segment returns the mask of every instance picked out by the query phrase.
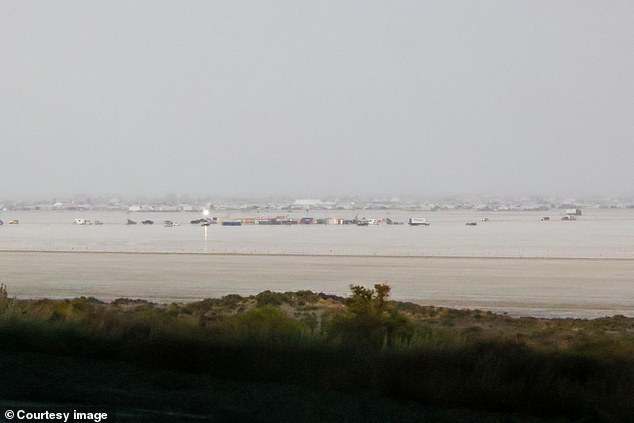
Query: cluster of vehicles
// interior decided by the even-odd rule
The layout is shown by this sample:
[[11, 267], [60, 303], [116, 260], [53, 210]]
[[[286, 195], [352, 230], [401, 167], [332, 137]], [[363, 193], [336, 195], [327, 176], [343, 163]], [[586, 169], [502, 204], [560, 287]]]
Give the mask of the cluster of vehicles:
[[[77, 225], [103, 225], [103, 222], [99, 220], [91, 221], [93, 220], [82, 218], [77, 218], [72, 222]], [[179, 224], [171, 220], [164, 220], [163, 222], [164, 226], [168, 227], [179, 226]], [[146, 225], [153, 225], [155, 221], [147, 219], [142, 221], [141, 220], [141, 224]], [[138, 222], [131, 219], [127, 219], [126, 225], [136, 225]]]
[[[154, 223], [154, 221], [147, 219], [149, 220], [144, 220], [140, 222], [144, 225], [153, 225]], [[127, 219], [127, 225], [136, 225], [137, 223], [137, 222], [131, 219]]]
[[[224, 226], [261, 225], [282, 225], [305, 224], [328, 224], [347, 225], [368, 226], [377, 225], [384, 223], [391, 225], [402, 225], [404, 222], [395, 222], [388, 218], [382, 219], [368, 219], [364, 218], [344, 219], [331, 218], [325, 219], [318, 219], [310, 217], [306, 217], [299, 219], [293, 219], [285, 216], [236, 219], [220, 220], [216, 217], [210, 218], [205, 215], [205, 217], [191, 220], [190, 223], [195, 225], [206, 226], [217, 224]], [[411, 226], [430, 226], [431, 223], [425, 218], [419, 217], [411, 217], [407, 220], [407, 224]], [[581, 215], [581, 209], [567, 209], [561, 219], [565, 221], [575, 221], [576, 217]], [[93, 220], [82, 218], [77, 218], [72, 222], [77, 225], [104, 225], [101, 220]], [[179, 224], [171, 220], [165, 220], [162, 222], [164, 227], [172, 227], [179, 226]], [[148, 219], [139, 222], [144, 225], [153, 225], [155, 221]], [[137, 221], [128, 218], [126, 225], [136, 225]], [[468, 226], [476, 226], [478, 223], [474, 221], [469, 221], [464, 224]], [[20, 224], [19, 219], [12, 219], [7, 224]], [[545, 222], [552, 220], [547, 215], [539, 219]], [[481, 222], [489, 222], [489, 217], [481, 218]], [[4, 221], [0, 220], [0, 225], [4, 225]]]
[[[251, 219], [246, 219], [240, 220], [236, 219], [219, 221], [217, 217], [211, 218], [205, 217], [189, 221], [192, 224], [203, 226], [209, 226], [213, 224], [220, 224], [223, 226], [240, 226], [243, 224], [282, 225], [328, 223], [312, 218], [304, 218], [296, 220], [286, 218], [282, 219], [276, 218], [259, 220]], [[353, 224], [359, 226], [364, 226], [379, 225], [384, 220], [363, 218], [359, 219], [356, 218], [350, 221], [337, 222], [337, 224]], [[407, 224], [411, 226], [430, 226], [430, 222], [423, 218], [412, 217], [408, 219]], [[97, 220], [93, 221], [89, 219], [80, 218], [76, 218], [73, 223], [77, 225], [102, 225], [103, 221]], [[163, 225], [167, 227], [179, 226], [179, 224], [171, 220], [164, 220]], [[142, 225], [153, 225], [155, 221], [147, 219], [140, 222]], [[126, 224], [135, 226], [138, 222], [128, 218]], [[386, 224], [403, 224], [386, 219]]]
[[103, 222], [99, 220], [91, 221], [93, 220], [81, 218], [76, 218], [73, 223], [77, 225], [103, 225]]
[[[162, 224], [166, 227], [170, 227], [179, 226], [179, 224], [171, 220], [164, 220]], [[141, 220], [141, 224], [146, 225], [153, 225], [155, 221], [147, 219], [142, 221]], [[135, 225], [138, 223], [137, 222], [131, 219], [127, 219], [127, 225]]]

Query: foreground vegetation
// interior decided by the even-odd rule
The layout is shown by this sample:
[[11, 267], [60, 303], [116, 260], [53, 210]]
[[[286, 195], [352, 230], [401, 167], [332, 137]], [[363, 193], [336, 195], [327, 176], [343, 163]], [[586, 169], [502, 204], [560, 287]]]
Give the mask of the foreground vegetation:
[[[620, 316], [595, 320], [516, 318], [475, 310], [456, 310], [389, 301], [389, 286], [376, 284], [373, 290], [353, 285], [350, 297], [344, 298], [307, 291], [281, 293], [265, 292], [249, 297], [234, 295], [194, 303], [163, 305], [123, 298], [107, 304], [91, 297], [68, 300], [18, 300], [0, 296], [0, 363], [31, 356], [31, 380], [51, 378], [36, 363], [66, 360], [95, 374], [116, 373], [107, 380], [127, 380], [119, 366], [132, 366], [146, 376], [151, 374], [162, 390], [194, 390], [211, 402], [203, 393], [220, 380], [259, 386], [275, 386], [283, 390], [309, 390], [319, 396], [334, 391], [341, 395], [371, 397], [374, 413], [394, 407], [393, 400], [443, 409], [467, 409], [507, 413], [520, 422], [519, 415], [579, 421], [630, 421], [634, 415], [634, 320]], [[5, 385], [0, 384], [5, 400], [76, 402], [80, 391], [69, 386], [66, 393], [16, 382], [26, 374], [4, 365]], [[110, 362], [119, 370], [93, 370]], [[128, 382], [114, 390], [119, 393], [131, 389]], [[452, 412], [445, 421], [456, 420], [460, 412]], [[425, 412], [408, 410], [410, 418]], [[322, 413], [313, 420], [329, 420]], [[94, 375], [92, 384], [99, 384], [100, 377]], [[436, 421], [444, 421], [441, 414], [435, 416]]]

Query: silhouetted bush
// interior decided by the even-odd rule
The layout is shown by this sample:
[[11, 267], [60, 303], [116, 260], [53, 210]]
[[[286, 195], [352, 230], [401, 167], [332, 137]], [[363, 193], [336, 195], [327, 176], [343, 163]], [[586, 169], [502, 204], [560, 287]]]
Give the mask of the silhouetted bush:
[[[253, 307], [253, 300], [243, 313], [228, 312], [200, 323], [200, 317], [218, 309], [218, 301], [207, 300], [190, 305], [161, 306], [145, 302], [123, 300], [109, 305], [81, 298], [70, 301], [43, 300], [13, 304], [0, 314], [0, 350], [43, 353], [55, 356], [120, 360], [163, 369], [182, 370], [237, 380], [254, 380], [295, 383], [319, 389], [367, 392], [444, 407], [465, 407], [544, 416], [567, 416], [578, 420], [626, 422], [634, 413], [634, 360], [632, 353], [632, 336], [626, 331], [616, 339], [610, 338], [612, 331], [632, 327], [632, 320], [626, 318], [604, 319], [594, 322], [570, 321], [555, 322], [492, 316], [490, 321], [499, 321], [511, 328], [512, 337], [493, 337], [478, 322], [489, 319], [484, 312], [453, 312], [446, 309], [420, 310], [412, 306], [404, 308], [420, 316], [435, 316], [435, 320], [414, 321], [387, 299], [389, 287], [379, 285], [372, 289], [353, 287], [344, 312], [337, 312], [339, 304], [326, 316], [324, 333], [316, 330], [319, 314], [298, 313], [297, 319], [290, 318], [282, 308], [269, 303]], [[523, 330], [530, 343], [539, 335], [558, 338], [562, 327], [582, 328], [567, 349], [554, 345], [532, 347], [517, 341], [516, 331]], [[268, 292], [261, 296], [262, 300], [293, 301], [291, 293], [279, 294]], [[466, 319], [467, 325], [453, 327], [437, 324], [447, 319]], [[246, 299], [239, 296], [222, 299], [236, 307], [246, 307]], [[295, 298], [310, 298], [311, 294], [304, 293]]]

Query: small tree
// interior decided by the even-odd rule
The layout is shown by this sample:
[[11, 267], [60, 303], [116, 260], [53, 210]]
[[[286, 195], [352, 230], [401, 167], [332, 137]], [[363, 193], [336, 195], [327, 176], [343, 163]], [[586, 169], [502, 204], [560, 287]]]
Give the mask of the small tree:
[[339, 339], [342, 343], [371, 350], [379, 350], [384, 346], [389, 348], [393, 347], [395, 339], [407, 340], [411, 339], [412, 328], [408, 319], [391, 306], [387, 300], [390, 292], [390, 286], [386, 284], [375, 284], [373, 289], [357, 285], [351, 285], [352, 294], [346, 301], [348, 314], [335, 316], [330, 323], [328, 333], [328, 339]]
[[350, 286], [352, 294], [347, 301], [348, 310], [359, 316], [369, 317], [380, 317], [386, 310], [386, 298], [389, 297], [390, 287], [386, 284], [375, 284], [374, 289], [366, 288], [359, 285], [352, 285]]

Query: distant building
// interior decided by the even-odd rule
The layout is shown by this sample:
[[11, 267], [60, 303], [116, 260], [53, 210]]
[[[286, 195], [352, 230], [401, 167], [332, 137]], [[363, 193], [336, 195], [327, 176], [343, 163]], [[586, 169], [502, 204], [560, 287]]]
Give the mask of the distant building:
[[317, 199], [296, 199], [290, 208], [293, 209], [319, 209], [323, 207], [323, 204], [321, 200]]

